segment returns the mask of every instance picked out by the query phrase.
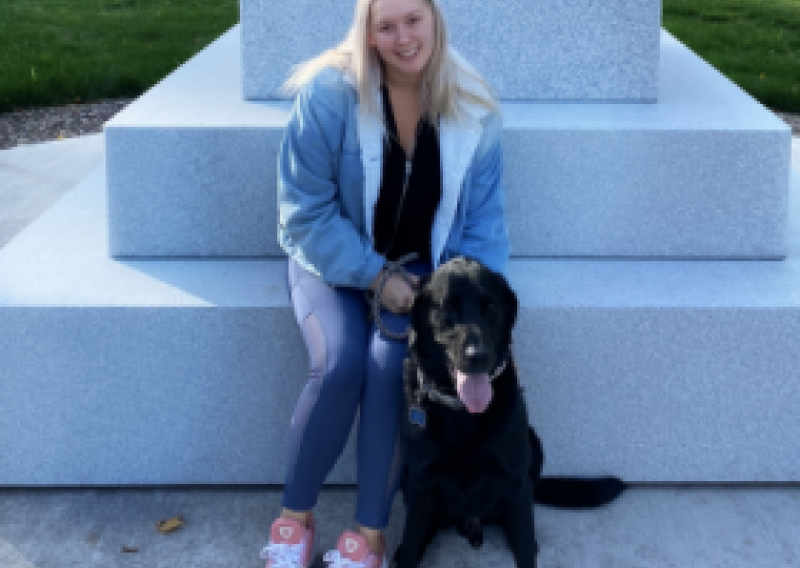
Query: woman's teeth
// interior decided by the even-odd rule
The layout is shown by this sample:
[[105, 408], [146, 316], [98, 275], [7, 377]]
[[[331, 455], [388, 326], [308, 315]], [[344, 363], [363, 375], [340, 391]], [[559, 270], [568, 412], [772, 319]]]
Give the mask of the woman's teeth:
[[398, 52], [398, 56], [402, 58], [408, 59], [411, 58], [417, 54], [419, 48], [415, 48], [408, 51], [402, 52]]

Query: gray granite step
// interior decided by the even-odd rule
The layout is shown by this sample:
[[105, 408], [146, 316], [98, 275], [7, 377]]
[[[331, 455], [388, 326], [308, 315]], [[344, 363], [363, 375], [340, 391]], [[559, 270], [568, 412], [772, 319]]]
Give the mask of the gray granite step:
[[[591, 104], [503, 102], [506, 183], [512, 256], [532, 257], [781, 258], [785, 253], [785, 224], [789, 176], [791, 133], [788, 126], [666, 33], [661, 32], [659, 100], [657, 104]], [[105, 127], [108, 174], [110, 253], [122, 257], [242, 256], [280, 256], [276, 240], [276, 155], [289, 112], [289, 102], [245, 102], [241, 91], [240, 30], [237, 26], [111, 120]]]
[[[281, 483], [283, 472], [282, 450], [290, 414], [303, 382], [305, 352], [287, 300], [282, 260], [115, 260], [108, 256], [104, 171], [102, 166], [0, 251], [0, 431], [0, 485]], [[509, 277], [522, 303], [515, 348], [533, 421], [546, 443], [548, 472], [571, 474], [612, 473], [637, 482], [783, 482], [800, 480], [800, 434], [797, 337], [800, 330], [800, 193], [795, 177], [789, 257], [784, 261], [708, 261], [512, 260]], [[352, 446], [330, 481], [353, 482]]]

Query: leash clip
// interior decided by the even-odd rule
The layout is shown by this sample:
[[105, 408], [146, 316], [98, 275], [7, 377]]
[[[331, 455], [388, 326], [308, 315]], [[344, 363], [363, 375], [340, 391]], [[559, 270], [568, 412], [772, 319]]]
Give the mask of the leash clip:
[[430, 388], [424, 381], [421, 370], [418, 367], [417, 372], [419, 387], [415, 395], [416, 403], [410, 406], [408, 413], [408, 418], [411, 424], [422, 430], [427, 426], [427, 415], [423, 406], [423, 399], [427, 397], [430, 398]]
[[427, 416], [421, 404], [414, 404], [409, 409], [408, 416], [410, 423], [421, 430], [425, 429], [427, 422]]

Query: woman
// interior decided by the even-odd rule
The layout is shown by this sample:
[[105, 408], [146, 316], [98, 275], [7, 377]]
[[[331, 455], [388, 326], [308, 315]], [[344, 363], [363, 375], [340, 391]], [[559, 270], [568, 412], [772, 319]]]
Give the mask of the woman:
[[[290, 296], [310, 354], [310, 377], [293, 414], [283, 510], [270, 531], [270, 542], [262, 553], [268, 568], [307, 567], [313, 558], [315, 526], [312, 511], [322, 484], [341, 453], [357, 412], [358, 416], [356, 531], [346, 531], [324, 559], [333, 566], [376, 568], [386, 565], [384, 531], [402, 470], [402, 461], [397, 442], [402, 402], [402, 366], [406, 343], [384, 336], [370, 320], [365, 291], [380, 293], [381, 321], [394, 332], [405, 329], [418, 278], [455, 255], [472, 256], [502, 274], [509, 256], [502, 176], [501, 119], [484, 80], [448, 47], [444, 19], [434, 0], [357, 0], [353, 24], [343, 44], [298, 67], [286, 84], [298, 96], [279, 154], [279, 241], [287, 253]], [[409, 252], [418, 258], [406, 266], [408, 279], [391, 271], [380, 291], [383, 269]]]

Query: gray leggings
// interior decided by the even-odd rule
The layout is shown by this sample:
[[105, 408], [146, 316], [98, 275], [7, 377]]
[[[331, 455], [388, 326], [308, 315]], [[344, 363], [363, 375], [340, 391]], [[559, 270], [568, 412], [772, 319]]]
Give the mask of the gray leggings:
[[[403, 466], [398, 437], [402, 404], [402, 362], [406, 354], [406, 342], [386, 338], [368, 318], [368, 306], [361, 290], [341, 287], [331, 287], [290, 259], [288, 263], [288, 279], [291, 301], [309, 353], [309, 378], [292, 415], [283, 506], [296, 511], [305, 511], [314, 507], [321, 487], [342, 451], [358, 410], [356, 522], [369, 528], [384, 529], [388, 523], [392, 501], [398, 487]], [[392, 314], [384, 310], [380, 316], [387, 328], [398, 333], [407, 326], [408, 316]], [[417, 262], [406, 266], [410, 272], [420, 275], [432, 272], [428, 263]]]

